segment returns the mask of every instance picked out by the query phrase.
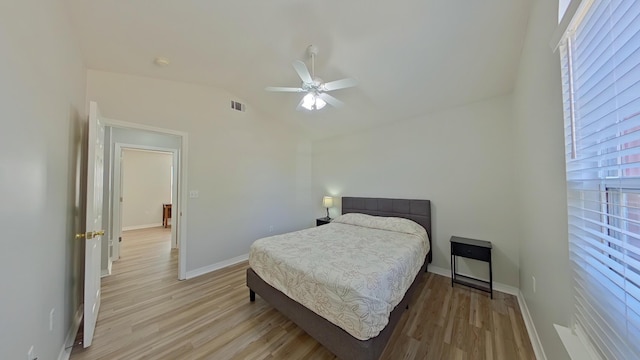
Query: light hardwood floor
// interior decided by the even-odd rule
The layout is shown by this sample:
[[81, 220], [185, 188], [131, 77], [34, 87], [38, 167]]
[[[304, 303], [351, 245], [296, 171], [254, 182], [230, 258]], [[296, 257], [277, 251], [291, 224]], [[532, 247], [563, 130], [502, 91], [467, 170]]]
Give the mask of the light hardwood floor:
[[[245, 262], [186, 281], [177, 281], [177, 251], [170, 249], [170, 229], [155, 228], [125, 232], [121, 249], [121, 260], [113, 264], [113, 275], [102, 280], [102, 304], [92, 346], [84, 350], [81, 344], [75, 344], [70, 359], [336, 359], [331, 353], [257, 296], [255, 303], [250, 302], [245, 280], [245, 270], [249, 264]], [[490, 300], [488, 294], [457, 286], [452, 288], [449, 278], [430, 273], [423, 274], [418, 291], [395, 331], [382, 359], [535, 359], [515, 296], [494, 292], [494, 299]]]

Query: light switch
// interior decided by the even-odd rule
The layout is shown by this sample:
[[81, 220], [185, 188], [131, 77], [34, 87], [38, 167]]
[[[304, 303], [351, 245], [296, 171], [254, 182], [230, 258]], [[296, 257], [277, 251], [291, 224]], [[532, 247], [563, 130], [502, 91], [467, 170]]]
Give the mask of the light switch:
[[192, 198], [198, 198], [199, 196], [199, 191], [197, 190], [193, 190], [189, 191], [189, 197]]

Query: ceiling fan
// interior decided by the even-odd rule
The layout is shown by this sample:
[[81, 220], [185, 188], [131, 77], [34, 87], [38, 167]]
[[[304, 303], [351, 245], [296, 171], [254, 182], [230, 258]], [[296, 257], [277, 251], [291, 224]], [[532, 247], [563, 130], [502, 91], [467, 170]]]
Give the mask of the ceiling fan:
[[308, 69], [304, 62], [297, 60], [293, 62], [293, 66], [302, 81], [301, 86], [297, 88], [291, 87], [268, 87], [264, 90], [275, 92], [307, 92], [298, 105], [297, 110], [305, 109], [310, 111], [322, 109], [327, 103], [335, 107], [342, 107], [344, 103], [326, 92], [352, 87], [357, 85], [357, 81], [351, 78], [346, 78], [325, 83], [321, 78], [315, 76], [315, 57], [318, 52], [318, 47], [311, 45], [307, 47], [307, 52], [311, 60], [311, 73]]

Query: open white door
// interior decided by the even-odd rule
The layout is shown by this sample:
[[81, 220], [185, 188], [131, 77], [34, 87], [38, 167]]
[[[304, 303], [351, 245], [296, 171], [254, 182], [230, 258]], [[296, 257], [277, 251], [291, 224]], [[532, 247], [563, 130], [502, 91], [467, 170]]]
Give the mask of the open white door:
[[86, 231], [84, 235], [86, 243], [85, 252], [84, 310], [84, 335], [83, 344], [85, 348], [91, 345], [99, 311], [101, 295], [101, 243], [104, 233], [102, 220], [103, 192], [104, 146], [104, 139], [105, 131], [100, 119], [97, 103], [90, 101], [89, 118], [88, 142], [87, 186], [86, 209]]

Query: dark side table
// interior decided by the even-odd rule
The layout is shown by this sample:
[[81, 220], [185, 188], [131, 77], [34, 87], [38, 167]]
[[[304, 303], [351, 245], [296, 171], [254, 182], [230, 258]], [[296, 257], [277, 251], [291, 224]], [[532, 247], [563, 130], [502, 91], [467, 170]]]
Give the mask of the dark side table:
[[[484, 291], [489, 292], [493, 299], [492, 268], [492, 261], [491, 252], [492, 246], [491, 242], [452, 236], [450, 240], [451, 246], [451, 273], [452, 287], [456, 283], [478, 289]], [[456, 258], [458, 256], [477, 260], [487, 262], [489, 267], [489, 281], [484, 280], [463, 275], [457, 273]]]

